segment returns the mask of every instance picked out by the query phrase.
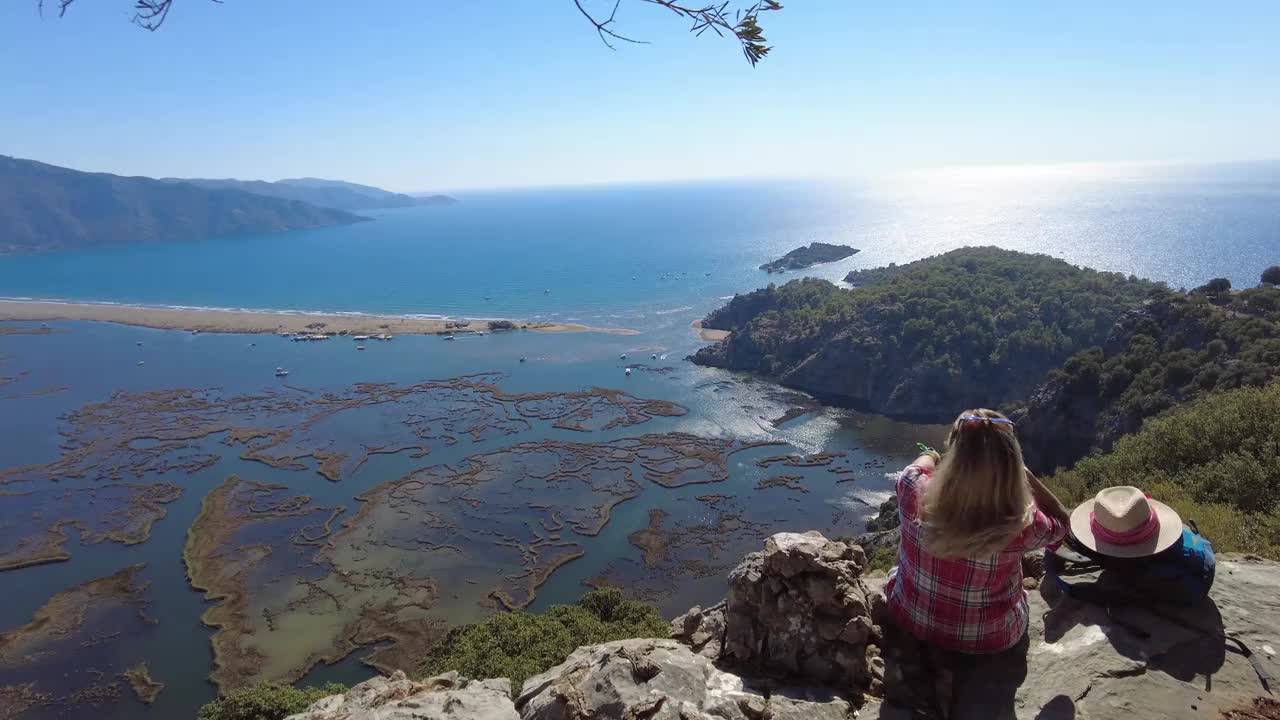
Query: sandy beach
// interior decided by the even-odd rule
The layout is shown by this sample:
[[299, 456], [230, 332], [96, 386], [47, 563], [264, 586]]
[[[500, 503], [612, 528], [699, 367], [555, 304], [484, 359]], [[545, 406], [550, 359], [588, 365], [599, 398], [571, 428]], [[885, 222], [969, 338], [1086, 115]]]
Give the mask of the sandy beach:
[[701, 339], [706, 342], [718, 342], [728, 337], [731, 333], [730, 331], [710, 329], [702, 327], [702, 320], [694, 320], [690, 326]]
[[[159, 308], [135, 306], [26, 301], [0, 301], [0, 321], [46, 321], [69, 320], [107, 322], [154, 328], [223, 333], [251, 333], [424, 334], [486, 332], [490, 329], [486, 320], [471, 320], [465, 328], [446, 327], [464, 319], [414, 318], [392, 316], [279, 313], [202, 309]], [[624, 335], [638, 334], [634, 330], [596, 328], [574, 324], [514, 321], [518, 327], [531, 331], [552, 333], [600, 332]]]

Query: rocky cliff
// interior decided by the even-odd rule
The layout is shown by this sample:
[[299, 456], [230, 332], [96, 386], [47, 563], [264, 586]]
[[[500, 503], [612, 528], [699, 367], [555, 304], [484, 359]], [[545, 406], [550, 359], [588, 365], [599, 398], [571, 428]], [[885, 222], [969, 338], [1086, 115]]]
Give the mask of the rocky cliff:
[[1070, 466], [1092, 450], [1108, 451], [1120, 437], [1140, 430], [1145, 419], [1212, 393], [1243, 387], [1265, 385], [1280, 374], [1280, 291], [1272, 286], [1245, 290], [1225, 300], [1192, 293], [1159, 292], [1121, 315], [1099, 346], [1075, 355], [1013, 410], [1028, 465], [1045, 471]]
[[[1263, 678], [1280, 672], [1274, 649], [1280, 645], [1280, 563], [1242, 556], [1221, 556], [1212, 604], [1156, 615], [1139, 609], [1107, 610], [1059, 597], [1054, 582], [1037, 583], [1037, 563], [1028, 563], [1032, 623], [1024, 655], [971, 659], [940, 674], [887, 633], [882, 574], [864, 575], [864, 552], [858, 544], [829, 540], [816, 533], [783, 533], [770, 538], [761, 552], [751, 554], [730, 574], [727, 598], [712, 608], [696, 608], [673, 622], [673, 639], [632, 639], [579, 648], [561, 664], [527, 680], [513, 700], [506, 680], [469, 681], [451, 674], [414, 682], [399, 674], [362, 683], [343, 695], [325, 698], [289, 720], [480, 720], [694, 719], [757, 720], [938, 717], [921, 699], [938, 696], [937, 679], [949, 673], [955, 716], [1036, 720], [1165, 720], [1172, 718], [1277, 718], [1280, 706], [1255, 698], [1269, 694]], [[886, 701], [886, 688], [903, 702]]]

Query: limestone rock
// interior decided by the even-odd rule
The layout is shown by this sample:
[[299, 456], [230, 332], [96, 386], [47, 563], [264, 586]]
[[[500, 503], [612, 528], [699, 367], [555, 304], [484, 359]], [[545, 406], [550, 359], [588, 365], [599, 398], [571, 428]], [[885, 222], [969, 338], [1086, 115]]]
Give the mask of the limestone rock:
[[459, 677], [457, 673], [449, 673], [418, 682], [409, 680], [401, 670], [388, 678], [375, 678], [356, 685], [344, 694], [325, 697], [313, 704], [304, 712], [291, 716], [285, 720], [516, 720], [518, 716], [510, 697], [510, 682], [506, 679], [471, 681]]
[[[1243, 641], [1263, 671], [1280, 679], [1280, 666], [1275, 653], [1280, 647], [1280, 563], [1236, 555], [1220, 555], [1211, 602], [1183, 610], [1165, 610], [1158, 614], [1138, 608], [1114, 608], [1110, 615], [1104, 608], [1062, 597], [1052, 578], [1046, 578], [1038, 592], [1028, 592], [1031, 620], [1025, 661], [971, 656], [956, 673], [954, 690], [959, 718], [1016, 718], [1020, 720], [1163, 720], [1189, 718], [1217, 719], [1225, 709], [1248, 706], [1253, 697], [1268, 694], [1249, 659], [1217, 633], [1224, 632]], [[863, 709], [860, 718], [889, 720], [909, 717], [899, 709], [871, 704]], [[868, 579], [869, 586], [884, 581]]]
[[839, 689], [856, 694], [870, 686], [872, 678], [867, 659], [866, 645], [878, 640], [880, 632], [868, 616], [867, 596], [859, 578], [866, 559], [861, 547], [827, 539], [817, 532], [802, 533], [779, 533], [767, 539], [764, 551], [751, 554], [729, 574], [729, 593], [725, 604], [723, 661]]
[[854, 716], [855, 708], [830, 690], [812, 689], [804, 690], [782, 686], [753, 684], [744, 678], [716, 667], [709, 659], [672, 640], [626, 640], [579, 648], [562, 664], [526, 681], [516, 704], [521, 720], [578, 720], [616, 718], [659, 720], [843, 720]]
[[696, 606], [683, 615], [672, 621], [672, 638], [691, 648], [694, 652], [713, 659], [719, 658], [722, 652], [725, 628], [725, 604], [723, 601], [704, 610]]

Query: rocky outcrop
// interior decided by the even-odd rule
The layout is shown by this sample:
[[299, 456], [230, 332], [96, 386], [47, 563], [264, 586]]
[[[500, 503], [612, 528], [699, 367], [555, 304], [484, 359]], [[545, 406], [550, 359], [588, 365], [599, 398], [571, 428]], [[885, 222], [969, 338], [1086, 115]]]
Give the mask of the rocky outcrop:
[[[732, 571], [726, 601], [707, 608], [696, 608], [672, 622], [673, 639], [632, 639], [579, 648], [561, 664], [527, 680], [513, 705], [505, 681], [468, 682], [452, 674], [414, 683], [400, 675], [366, 682], [344, 695], [326, 698], [290, 720], [406, 720], [420, 718], [494, 718], [498, 720], [601, 720], [608, 718], [664, 720], [821, 720], [934, 718], [937, 712], [906, 709], [884, 702], [885, 684], [923, 676], [928, 682], [906, 690], [909, 698], [936, 692], [954, 701], [952, 718], [1015, 718], [1019, 720], [1168, 720], [1172, 718], [1253, 718], [1254, 698], [1268, 692], [1259, 675], [1280, 676], [1280, 563], [1241, 556], [1220, 556], [1212, 600], [1199, 607], [1153, 611], [1134, 608], [1105, 609], [1061, 596], [1055, 581], [1034, 582], [1045, 570], [1033, 557], [1025, 561], [1032, 621], [1025, 647], [1014, 653], [925, 661], [885, 623], [884, 577], [864, 577], [861, 546], [811, 533], [776, 534]], [[886, 543], [896, 532], [870, 536]]]
[[760, 265], [760, 269], [765, 270], [770, 273], [804, 269], [819, 264], [834, 262], [851, 256], [861, 251], [849, 246], [817, 242], [813, 242], [808, 246], [802, 246], [789, 252], [779, 259]]
[[625, 640], [577, 649], [563, 664], [527, 680], [515, 706], [523, 720], [582, 720], [610, 718], [644, 720], [844, 720], [854, 716], [855, 707], [832, 690], [817, 688], [802, 689], [763, 680], [753, 681], [718, 667], [708, 658], [673, 640]]
[[403, 672], [398, 671], [389, 678], [375, 678], [357, 685], [344, 694], [331, 696], [319, 700], [302, 713], [291, 716], [285, 720], [518, 720], [511, 698], [510, 681], [505, 679], [470, 681], [459, 677], [457, 673], [447, 673], [418, 682], [407, 679]]
[[867, 532], [878, 532], [897, 529], [900, 525], [899, 503], [896, 494], [887, 499], [879, 506], [877, 515], [868, 520], [865, 527]]
[[872, 678], [869, 646], [879, 639], [879, 631], [870, 620], [865, 589], [859, 579], [866, 559], [861, 547], [827, 539], [815, 531], [803, 534], [782, 533], [769, 537], [762, 552], [750, 554], [729, 576], [729, 592], [725, 602], [724, 637], [721, 659], [738, 666], [818, 683], [857, 694], [871, 685]]

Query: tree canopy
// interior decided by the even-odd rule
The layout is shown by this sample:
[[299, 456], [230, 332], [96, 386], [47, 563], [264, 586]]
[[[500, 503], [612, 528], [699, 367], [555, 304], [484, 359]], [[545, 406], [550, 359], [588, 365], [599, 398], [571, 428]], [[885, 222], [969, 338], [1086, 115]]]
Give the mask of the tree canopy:
[[857, 288], [845, 290], [823, 280], [804, 279], [738, 296], [704, 320], [704, 327], [734, 332], [725, 344], [699, 353], [694, 359], [707, 364], [762, 372], [819, 395], [843, 397], [872, 411], [944, 422], [965, 407], [994, 406], [1023, 397], [1072, 354], [1103, 342], [1120, 315], [1158, 289], [1156, 284], [1117, 274], [1084, 269], [1054, 258], [985, 247], [963, 249], [904, 265], [852, 273], [845, 280]]

